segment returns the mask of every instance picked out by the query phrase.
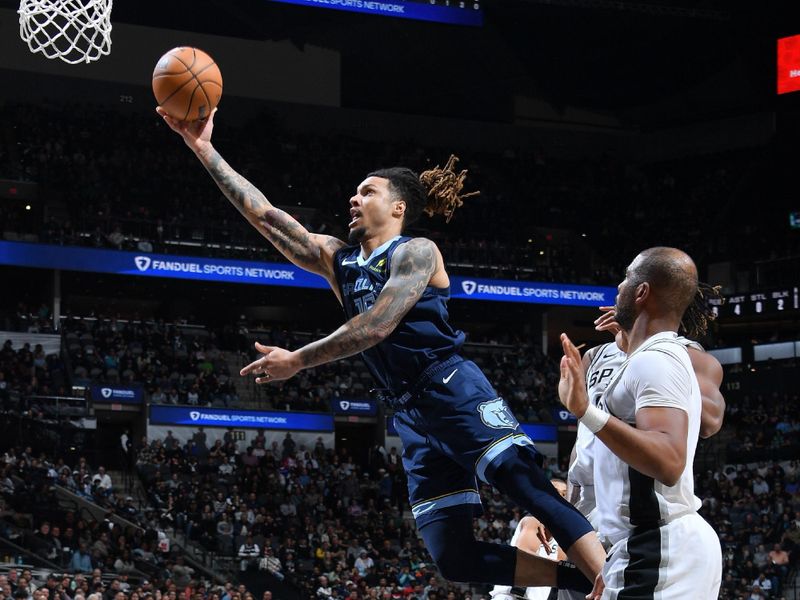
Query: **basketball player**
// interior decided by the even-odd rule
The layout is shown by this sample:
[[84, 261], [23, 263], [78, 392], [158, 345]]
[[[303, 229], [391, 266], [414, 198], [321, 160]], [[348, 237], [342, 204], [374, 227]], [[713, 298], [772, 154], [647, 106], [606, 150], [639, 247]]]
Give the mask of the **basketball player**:
[[[597, 331], [609, 331], [615, 337], [615, 341], [588, 349], [582, 359], [589, 398], [596, 405], [616, 372], [626, 359], [627, 337], [616, 321], [614, 307], [600, 307], [604, 314], [595, 321]], [[725, 402], [720, 390], [723, 374], [722, 368], [718, 360], [706, 352], [700, 344], [686, 337], [678, 336], [677, 340], [688, 349], [693, 368], [700, 387], [702, 402], [700, 437], [706, 439], [720, 430], [724, 416]], [[593, 490], [593, 459], [591, 451], [594, 436], [586, 427], [579, 423], [577, 436], [571, 457], [568, 477], [569, 487], [569, 499], [591, 522], [595, 504]], [[699, 338], [705, 335], [708, 323], [714, 317], [707, 307], [707, 297], [718, 294], [718, 290], [702, 282], [698, 287], [698, 293], [683, 317], [686, 333], [693, 338]]]
[[603, 574], [605, 588], [602, 598], [658, 598], [666, 600], [682, 598], [717, 598], [721, 577], [721, 550], [718, 538], [710, 526], [696, 512], [701, 503], [694, 495], [692, 466], [701, 423], [701, 392], [686, 346], [676, 338], [684, 314], [698, 292], [697, 269], [689, 256], [677, 249], [658, 247], [641, 252], [628, 267], [625, 280], [620, 284], [614, 316], [627, 340], [627, 356], [596, 405], [589, 400], [580, 354], [565, 334], [561, 334], [564, 351], [559, 388], [560, 401], [603, 443], [593, 443], [596, 520], [601, 538], [611, 546]]
[[[563, 560], [566, 556], [550, 532], [536, 519], [530, 516], [526, 516], [521, 519], [516, 528], [510, 543], [514, 546], [528, 552], [554, 561]], [[518, 588], [496, 585], [490, 593], [492, 600], [513, 600], [517, 598], [525, 598], [525, 600], [548, 600], [553, 588], [547, 587], [538, 587]], [[551, 483], [562, 497], [566, 499], [567, 491], [567, 483], [560, 479], [551, 479]], [[583, 599], [585, 594], [568, 590]]]
[[[600, 307], [604, 314], [595, 321], [597, 331], [607, 331], [615, 336], [615, 341], [590, 348], [583, 356], [582, 363], [587, 382], [587, 390], [590, 401], [596, 406], [609, 383], [626, 359], [627, 338], [616, 321], [614, 307]], [[720, 390], [723, 374], [721, 366], [713, 356], [705, 352], [700, 344], [682, 336], [677, 338], [688, 350], [694, 372], [697, 377], [702, 397], [702, 408], [700, 438], [707, 438], [719, 431], [724, 416], [725, 402]], [[593, 526], [597, 527], [594, 490], [593, 454], [594, 434], [579, 422], [577, 436], [571, 455], [568, 476], [569, 500], [589, 521]], [[705, 335], [709, 321], [715, 319], [708, 307], [707, 298], [719, 295], [717, 288], [700, 283], [696, 297], [685, 313], [682, 322], [682, 329], [693, 338], [700, 338]], [[534, 517], [525, 517], [526, 522], [517, 541], [520, 548], [542, 542], [545, 529]], [[557, 600], [583, 600], [584, 594], [570, 590], [559, 590]]]
[[[464, 196], [459, 195], [465, 174], [453, 172], [453, 157], [444, 169], [434, 169], [419, 176], [405, 168], [384, 169], [368, 174], [351, 198], [348, 242], [309, 232], [288, 214], [270, 204], [261, 192], [228, 165], [211, 143], [214, 112], [208, 120], [190, 123], [176, 121], [158, 109], [167, 124], [182, 136], [226, 196], [251, 224], [295, 265], [325, 277], [345, 310], [348, 321], [330, 335], [293, 351], [256, 344], [263, 356], [243, 369], [241, 375], [255, 374], [257, 383], [284, 380], [305, 369], [359, 353], [384, 392], [386, 402], [396, 410], [395, 425], [404, 445], [403, 456], [413, 513], [422, 536], [442, 575], [449, 580], [522, 586], [541, 585], [592, 590], [590, 580], [597, 580], [606, 556], [588, 521], [556, 492], [537, 465], [533, 442], [520, 430], [518, 422], [477, 366], [458, 355], [465, 336], [448, 323], [449, 280], [439, 248], [429, 239], [404, 237], [401, 232], [424, 211], [449, 216]], [[504, 545], [478, 542], [472, 534], [472, 517], [481, 510], [476, 479], [492, 484], [546, 524], [580, 571]]]
[[[716, 434], [722, 427], [726, 403], [720, 389], [723, 377], [723, 371], [720, 363], [714, 356], [706, 352], [702, 345], [694, 340], [705, 337], [709, 322], [716, 318], [709, 308], [707, 302], [710, 297], [720, 298], [719, 288], [700, 282], [697, 294], [682, 318], [681, 330], [686, 336], [679, 336], [678, 340], [688, 349], [693, 369], [697, 377], [702, 397], [702, 410], [700, 432], [700, 438], [706, 439]], [[614, 335], [617, 346], [624, 354], [627, 348], [627, 336], [616, 321], [615, 307], [599, 307], [605, 313], [595, 321], [597, 331], [607, 331]], [[583, 361], [585, 367], [595, 359], [595, 352], [601, 351], [604, 356], [610, 352], [611, 343], [586, 351]], [[604, 379], [602, 371], [598, 377], [599, 383]], [[605, 387], [596, 389], [597, 393], [601, 394]], [[605, 368], [601, 362], [594, 366]], [[591, 382], [591, 377], [587, 372], [587, 379]]]

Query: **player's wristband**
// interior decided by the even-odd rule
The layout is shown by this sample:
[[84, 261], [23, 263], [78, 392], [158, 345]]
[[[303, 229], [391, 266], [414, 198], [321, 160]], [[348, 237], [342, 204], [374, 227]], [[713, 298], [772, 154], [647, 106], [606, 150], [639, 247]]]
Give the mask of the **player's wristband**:
[[596, 434], [598, 432], [605, 426], [611, 414], [601, 410], [590, 403], [585, 413], [579, 420], [579, 422], [586, 426], [591, 432]]
[[575, 591], [583, 594], [587, 594], [593, 590], [593, 582], [586, 578], [578, 568], [573, 563], [562, 561], [557, 564], [557, 588], [562, 589]]

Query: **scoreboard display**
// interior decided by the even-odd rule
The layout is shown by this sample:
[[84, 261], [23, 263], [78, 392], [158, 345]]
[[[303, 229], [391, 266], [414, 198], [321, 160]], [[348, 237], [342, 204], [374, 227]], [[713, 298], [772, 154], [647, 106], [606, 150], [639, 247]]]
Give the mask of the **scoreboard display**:
[[778, 39], [777, 44], [777, 94], [783, 94], [800, 90], [800, 35], [792, 36]]
[[379, 16], [453, 24], [458, 25], [479, 26], [483, 25], [483, 14], [482, 3], [486, 0], [271, 0], [269, 1], [303, 6], [369, 14]]
[[784, 314], [794, 313], [800, 316], [800, 288], [795, 287], [725, 296], [723, 300], [713, 299], [709, 301], [716, 316], [721, 319], [730, 318], [769, 316], [775, 317]]

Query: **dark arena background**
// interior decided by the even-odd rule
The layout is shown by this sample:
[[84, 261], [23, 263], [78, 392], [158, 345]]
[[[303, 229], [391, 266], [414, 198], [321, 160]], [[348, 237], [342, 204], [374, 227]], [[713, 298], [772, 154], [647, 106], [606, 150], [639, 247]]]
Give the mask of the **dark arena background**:
[[[565, 478], [577, 423], [557, 399], [561, 331], [589, 347], [612, 339], [593, 328], [600, 304], [612, 305], [626, 266], [641, 249], [676, 246], [695, 258], [701, 280], [720, 286], [725, 300], [712, 305], [717, 318], [702, 343], [724, 366], [725, 423], [718, 434], [699, 442], [693, 470], [702, 515], [719, 535], [724, 561], [720, 599], [799, 599], [800, 297], [800, 14], [792, 1], [646, 0], [118, 1], [113, 7], [110, 55], [73, 65], [32, 52], [20, 37], [17, 1], [0, 1], [0, 599], [64, 600], [489, 599], [489, 587], [450, 583], [439, 572], [414, 528], [392, 413], [369, 392], [375, 386], [359, 356], [303, 371], [286, 382], [259, 386], [238, 371], [255, 358], [254, 341], [292, 349], [328, 334], [345, 320], [325, 281], [290, 264], [239, 215], [183, 143], [156, 113], [150, 80], [157, 58], [176, 45], [203, 48], [219, 65], [225, 85], [215, 122], [214, 145], [236, 169], [312, 232], [346, 238], [351, 196], [368, 171], [400, 164], [421, 172], [457, 154], [468, 173], [464, 190], [482, 193], [465, 201], [450, 220], [422, 217], [411, 232], [437, 242], [451, 277], [450, 321], [468, 334], [463, 353], [481, 367], [544, 456], [547, 476]], [[510, 500], [483, 484], [484, 515], [473, 522], [476, 539], [508, 543], [522, 513]]]

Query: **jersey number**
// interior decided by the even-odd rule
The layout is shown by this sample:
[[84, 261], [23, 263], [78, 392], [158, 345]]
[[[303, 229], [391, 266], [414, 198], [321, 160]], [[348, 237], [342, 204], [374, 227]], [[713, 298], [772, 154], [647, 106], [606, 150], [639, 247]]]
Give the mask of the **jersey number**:
[[361, 314], [369, 310], [374, 304], [376, 298], [374, 294], [368, 294], [361, 297], [354, 298], [353, 301], [356, 309], [359, 314]]
[[603, 393], [599, 393], [595, 395], [594, 401], [594, 405], [598, 408], [605, 411], [604, 406], [602, 401]]

